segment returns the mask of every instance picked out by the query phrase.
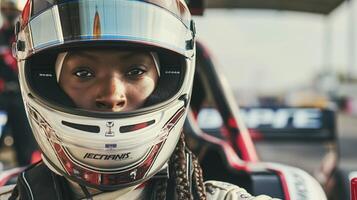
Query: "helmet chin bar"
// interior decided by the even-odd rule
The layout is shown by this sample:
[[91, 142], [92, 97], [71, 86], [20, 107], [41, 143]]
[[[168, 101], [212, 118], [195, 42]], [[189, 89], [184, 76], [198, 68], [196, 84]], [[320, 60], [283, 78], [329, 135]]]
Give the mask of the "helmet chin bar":
[[[53, 169], [57, 172], [64, 176], [65, 178], [81, 185], [102, 191], [108, 192], [133, 186], [138, 185], [150, 179], [154, 174], [152, 176], [148, 176], [142, 179], [135, 181], [130, 182], [126, 184], [124, 184], [113, 186], [105, 186], [92, 184], [87, 182], [82, 179], [76, 178], [75, 176], [71, 176], [66, 173], [54, 164], [51, 160], [47, 158], [47, 157], [43, 152], [43, 158], [46, 160], [43, 162], [47, 165], [50, 165], [49, 168]], [[164, 165], [166, 162], [163, 164]]]
[[[45, 144], [54, 151], [54, 156], [56, 156], [60, 166], [57, 165], [44, 153], [46, 160], [54, 169], [62, 174], [69, 179], [81, 184], [104, 191], [109, 191], [135, 185], [141, 183], [146, 180], [155, 175], [156, 169], [161, 168], [166, 163], [169, 158], [169, 156], [162, 158], [161, 156], [158, 162], [157, 160], [160, 152], [165, 144], [167, 138], [159, 143], [153, 145], [140, 162], [137, 163], [133, 166], [124, 168], [126, 169], [106, 170], [94, 169], [91, 165], [72, 157], [68, 149], [57, 141], [50, 140], [47, 138], [57, 137], [55, 132], [51, 126], [39, 112], [34, 108], [27, 104], [27, 108], [30, 110], [29, 115], [32, 126], [37, 126], [33, 128], [40, 134], [45, 134], [47, 139]], [[176, 132], [171, 133], [176, 124], [185, 116], [186, 107], [180, 107], [165, 124], [162, 128], [163, 129], [167, 130], [167, 134], [181, 134]], [[44, 144], [40, 142], [39, 144], [41, 148]], [[157, 163], [154, 170], [151, 168]], [[177, 137], [173, 135], [172, 137]], [[171, 153], [166, 155], [171, 155]]]
[[167, 168], [168, 167], [167, 162], [168, 160], [162, 165], [161, 170], [151, 176], [147, 176], [146, 178], [139, 180], [135, 182], [132, 182], [128, 184], [124, 184], [119, 186], [102, 186], [94, 185], [77, 178], [70, 176], [69, 175], [65, 173], [52, 162], [48, 159], [46, 155], [42, 153], [42, 157], [43, 161], [47, 167], [48, 166], [54, 173], [64, 176], [67, 179], [81, 185], [102, 191], [107, 192], [116, 191], [116, 190], [134, 186], [141, 184], [147, 181], [152, 177], [156, 178], [155, 176], [157, 175], [157, 178], [162, 178], [166, 177], [167, 179], [169, 176], [169, 172]]

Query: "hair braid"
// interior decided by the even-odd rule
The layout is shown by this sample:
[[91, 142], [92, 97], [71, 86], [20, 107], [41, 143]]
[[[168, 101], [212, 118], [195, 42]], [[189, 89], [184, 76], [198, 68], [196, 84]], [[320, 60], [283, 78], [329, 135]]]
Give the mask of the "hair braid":
[[187, 175], [186, 162], [185, 148], [184, 135], [182, 132], [178, 143], [171, 158], [171, 164], [172, 164], [174, 168], [173, 172], [175, 173], [176, 193], [177, 193], [178, 200], [192, 200], [193, 198], [192, 194], [190, 192], [190, 187]]
[[206, 200], [206, 196], [205, 189], [203, 181], [202, 169], [199, 164], [197, 159], [196, 156], [192, 155], [193, 157], [193, 166], [194, 164], [193, 179], [194, 187], [196, 187], [196, 190], [197, 194], [195, 194], [199, 200]]
[[[200, 200], [206, 200], [205, 190], [203, 180], [202, 170], [198, 162], [197, 158], [193, 155], [193, 185], [195, 194], [191, 194], [190, 187], [187, 175], [186, 160], [186, 151], [189, 151], [185, 147], [184, 133], [182, 133], [179, 141], [175, 148], [174, 152], [171, 157], [170, 162], [170, 170], [173, 174], [173, 176], [175, 183], [175, 187], [178, 200], [193, 200], [194, 198]], [[155, 187], [156, 199], [161, 200], [165, 200], [166, 196], [167, 188], [168, 183], [167, 180], [160, 180], [155, 183]]]

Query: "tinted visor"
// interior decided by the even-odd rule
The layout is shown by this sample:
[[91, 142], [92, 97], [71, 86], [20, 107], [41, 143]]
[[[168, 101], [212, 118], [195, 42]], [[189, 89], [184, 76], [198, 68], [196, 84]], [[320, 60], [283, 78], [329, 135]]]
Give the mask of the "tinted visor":
[[31, 16], [27, 27], [23, 29], [29, 34], [24, 34], [31, 38], [27, 39], [25, 54], [18, 57], [23, 59], [34, 53], [41, 51], [50, 47], [62, 46], [66, 44], [72, 43], [94, 41], [123, 41], [141, 43], [149, 45], [162, 47], [184, 55], [187, 48], [187, 42], [192, 39], [192, 34], [189, 28], [190, 20], [190, 15], [186, 6], [180, 1], [165, 1], [105, 0], [48, 1], [42, 0], [34, 0], [32, 7]]

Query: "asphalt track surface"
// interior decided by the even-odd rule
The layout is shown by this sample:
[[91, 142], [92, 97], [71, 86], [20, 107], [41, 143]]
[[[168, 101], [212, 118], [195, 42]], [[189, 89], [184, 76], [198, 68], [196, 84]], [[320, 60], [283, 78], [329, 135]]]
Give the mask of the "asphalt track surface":
[[339, 125], [339, 144], [341, 156], [341, 160], [340, 163], [341, 167], [353, 168], [353, 169], [357, 170], [357, 116], [352, 117], [350, 116], [340, 114], [338, 119]]
[[[258, 153], [262, 161], [278, 162], [294, 166], [296, 166], [305, 170], [312, 174], [313, 173], [320, 169], [321, 162], [323, 157], [326, 153], [326, 144], [322, 143], [293, 142], [257, 142], [256, 144]], [[357, 116], [353, 116], [342, 113], [339, 113], [337, 121], [337, 129], [338, 139], [337, 143], [340, 156], [339, 166], [344, 169], [355, 170], [357, 171]]]

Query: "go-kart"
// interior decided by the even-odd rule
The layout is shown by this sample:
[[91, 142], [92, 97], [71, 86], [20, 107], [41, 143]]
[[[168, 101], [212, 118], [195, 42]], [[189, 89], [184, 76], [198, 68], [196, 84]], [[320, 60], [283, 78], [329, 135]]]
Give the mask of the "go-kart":
[[[250, 134], [243, 121], [239, 109], [225, 80], [215, 67], [208, 52], [200, 42], [197, 46], [197, 64], [190, 109], [185, 125], [184, 131], [186, 135], [188, 145], [198, 157], [204, 171], [204, 176], [205, 180], [220, 180], [233, 183], [245, 188], [254, 195], [264, 194], [283, 199], [326, 199], [325, 195], [318, 182], [304, 171], [294, 167], [276, 163], [260, 161]], [[214, 108], [220, 114], [222, 125], [214, 131], [206, 131], [208, 126], [212, 130], [215, 125], [206, 120], [206, 130], [201, 128], [198, 123], [198, 118], [201, 110], [208, 107]]]

